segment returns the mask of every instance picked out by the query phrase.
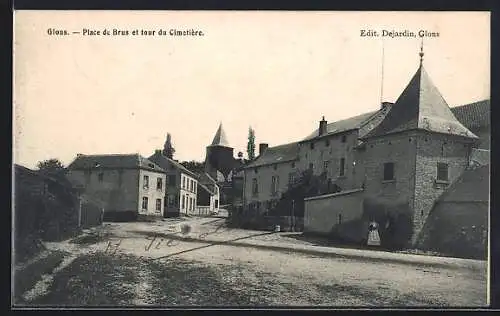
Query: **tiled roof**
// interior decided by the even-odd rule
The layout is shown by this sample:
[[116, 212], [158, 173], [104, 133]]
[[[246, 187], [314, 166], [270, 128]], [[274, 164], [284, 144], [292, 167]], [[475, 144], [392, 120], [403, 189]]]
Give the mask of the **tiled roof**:
[[[327, 130], [325, 134], [320, 136], [322, 137], [354, 129], [360, 128], [363, 123], [379, 111], [374, 111], [366, 113], [360, 115], [327, 124]], [[318, 137], [319, 133], [319, 129], [316, 129], [315, 131], [301, 141], [306, 141], [311, 140]]]
[[198, 186], [199, 186], [209, 193], [211, 195], [215, 195], [215, 194], [214, 190], [212, 190], [206, 185], [202, 183], [198, 182]]
[[490, 100], [484, 100], [472, 103], [451, 108], [452, 111], [456, 118], [466, 127], [470, 130], [476, 130], [490, 127]]
[[205, 172], [198, 175], [198, 183], [203, 186], [206, 190], [212, 194], [214, 194], [215, 188], [216, 185], [217, 187], [217, 182], [207, 173]]
[[298, 142], [293, 142], [295, 143], [291, 143], [272, 147], [268, 147], [263, 154], [257, 157], [254, 161], [250, 163], [243, 168], [249, 168], [261, 166], [290, 161], [296, 160], [298, 157]]
[[96, 155], [83, 155], [79, 154], [76, 158], [68, 167], [68, 169], [78, 170], [99, 168], [114, 169], [123, 169], [138, 168], [152, 171], [165, 172], [162, 168], [153, 162], [145, 158], [138, 154], [118, 154]]
[[193, 177], [198, 178], [196, 174], [193, 172], [184, 167], [183, 165], [176, 161], [165, 156], [160, 152], [156, 151], [153, 155], [148, 158], [151, 161], [155, 163], [165, 170], [168, 170], [170, 166], [171, 166]]
[[228, 144], [227, 138], [222, 126], [222, 123], [220, 123], [220, 124], [215, 135], [211, 144], [211, 146], [220, 146], [229, 147], [229, 142]]
[[421, 129], [434, 132], [457, 135], [472, 138], [478, 138], [474, 134], [458, 121], [442, 96], [431, 80], [423, 66], [421, 64], [417, 71], [409, 83], [390, 110], [383, 121], [370, 132], [366, 136], [366, 138], [384, 135], [408, 130]]
[[473, 169], [469, 169], [465, 170], [461, 177], [454, 182], [449, 187], [441, 196], [437, 202], [463, 202], [480, 201], [485, 202], [489, 201], [489, 197], [490, 193], [489, 184], [490, 170], [488, 165]]

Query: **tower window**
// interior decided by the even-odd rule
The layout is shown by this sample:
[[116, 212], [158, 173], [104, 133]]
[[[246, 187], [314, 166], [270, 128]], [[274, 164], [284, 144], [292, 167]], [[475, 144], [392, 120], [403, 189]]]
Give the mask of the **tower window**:
[[310, 145], [310, 149], [313, 150], [314, 148], [314, 142], [311, 142]]
[[330, 146], [330, 140], [328, 139], [325, 140], [325, 145], [326, 147]]
[[292, 168], [295, 168], [295, 162], [292, 162], [291, 165]]
[[258, 185], [257, 180], [255, 177], [252, 181], [252, 193], [254, 196], [258, 195]]
[[437, 180], [440, 181], [448, 181], [448, 164], [444, 163], [437, 163]]
[[341, 142], [344, 143], [346, 142], [346, 135], [343, 135], [341, 138]]
[[258, 173], [258, 168], [255, 168], [254, 171], [256, 173]]
[[389, 163], [384, 163], [384, 175], [383, 179], [387, 181], [388, 180], [394, 180], [394, 163], [392, 162], [387, 162]]

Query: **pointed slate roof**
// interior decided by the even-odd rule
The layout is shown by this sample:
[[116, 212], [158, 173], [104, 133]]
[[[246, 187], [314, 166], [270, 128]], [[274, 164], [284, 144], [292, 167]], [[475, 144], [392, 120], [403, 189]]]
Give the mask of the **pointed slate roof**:
[[390, 110], [383, 121], [363, 138], [367, 138], [386, 135], [403, 131], [419, 129], [434, 132], [461, 136], [471, 138], [479, 138], [459, 122], [437, 88], [435, 87], [425, 69], [421, 63], [417, 71], [409, 83]]
[[229, 147], [229, 142], [228, 144], [227, 138], [222, 126], [222, 123], [220, 123], [220, 124], [215, 135], [211, 144], [211, 146], [218, 146]]

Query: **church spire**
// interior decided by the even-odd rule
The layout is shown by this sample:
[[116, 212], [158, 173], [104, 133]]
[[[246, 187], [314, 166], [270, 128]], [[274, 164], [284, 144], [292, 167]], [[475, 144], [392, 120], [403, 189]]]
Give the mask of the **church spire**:
[[213, 139], [211, 146], [221, 146], [228, 147], [229, 145], [228, 141], [222, 126], [222, 122], [220, 122], [219, 125], [218, 129]]

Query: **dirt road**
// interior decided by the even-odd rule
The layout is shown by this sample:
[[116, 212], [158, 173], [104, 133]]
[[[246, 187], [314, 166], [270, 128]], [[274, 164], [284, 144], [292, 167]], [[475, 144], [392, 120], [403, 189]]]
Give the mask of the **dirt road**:
[[[242, 246], [219, 243], [213, 241], [254, 240], [261, 244], [298, 243], [307, 248], [307, 243], [278, 234], [225, 228], [223, 219], [206, 218], [152, 223], [118, 223], [108, 224], [102, 228], [98, 237], [89, 236], [74, 243], [52, 243], [47, 246], [52, 249], [71, 253], [72, 257], [63, 263], [44, 284], [24, 298], [24, 304], [97, 306], [112, 305], [195, 305], [212, 306], [216, 305], [249, 306], [289, 305], [298, 306], [324, 305], [331, 306], [380, 306], [384, 307], [415, 306], [454, 307], [485, 306], [487, 281], [486, 264], [478, 264], [479, 268], [470, 268], [450, 265], [438, 267], [416, 264], [374, 261], [367, 259], [338, 258], [287, 251], [268, 250], [262, 247]], [[190, 238], [185, 241], [168, 237], [173, 235]]]

